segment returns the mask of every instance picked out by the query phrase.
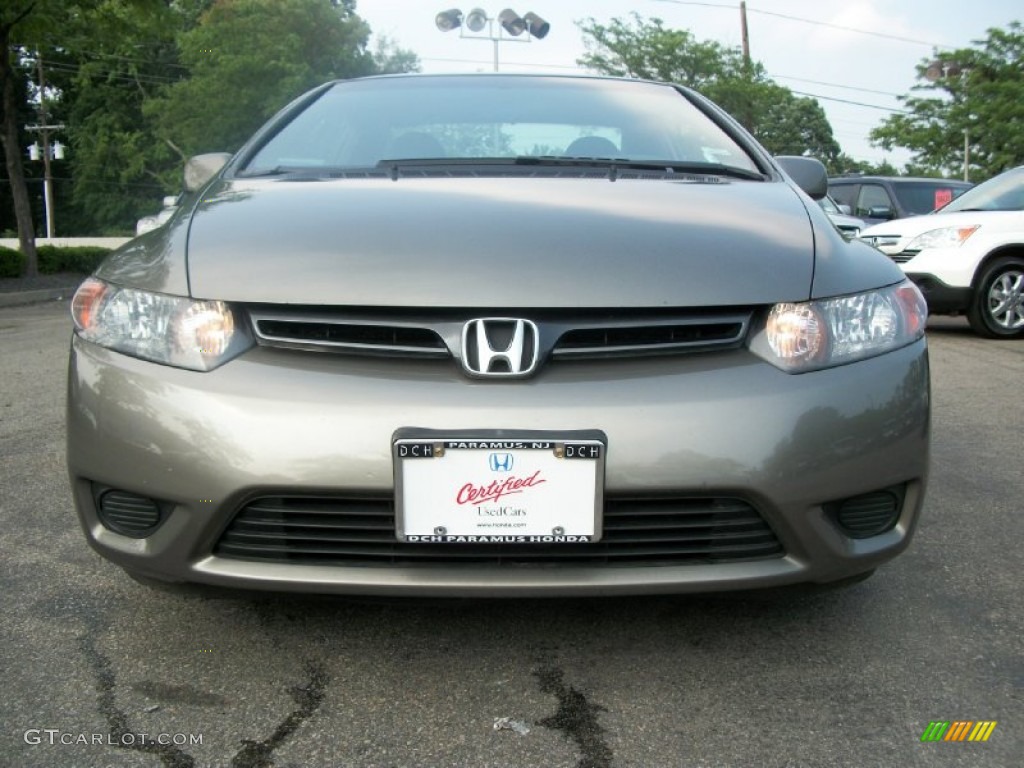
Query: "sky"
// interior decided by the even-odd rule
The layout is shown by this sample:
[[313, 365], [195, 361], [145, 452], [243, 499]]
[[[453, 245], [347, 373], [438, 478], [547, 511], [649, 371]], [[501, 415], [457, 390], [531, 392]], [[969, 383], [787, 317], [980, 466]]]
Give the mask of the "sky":
[[[889, 152], [869, 145], [870, 130], [902, 106], [896, 97], [908, 94], [915, 81], [915, 66], [938, 50], [968, 47], [987, 36], [988, 28], [1004, 28], [1012, 21], [1024, 21], [1024, 6], [1017, 0], [747, 0], [750, 56], [763, 64], [769, 76], [796, 93], [817, 97], [844, 152], [857, 159], [879, 162], [885, 159], [901, 167], [911, 156], [899, 148]], [[465, 13], [478, 6], [493, 18], [508, 6], [522, 15], [531, 11], [550, 22], [550, 32], [543, 40], [499, 43], [499, 67], [503, 72], [582, 72], [576, 61], [586, 51], [577, 21], [592, 18], [601, 23], [636, 12], [646, 18], [661, 18], [667, 27], [686, 29], [698, 40], [713, 40], [730, 47], [741, 46], [740, 0], [628, 0], [480, 0], [470, 3], [452, 0], [358, 0], [357, 11], [370, 25], [375, 37], [381, 35], [419, 55], [424, 73], [492, 71], [494, 50], [492, 41], [460, 38], [458, 30], [442, 33], [435, 27], [434, 16], [440, 11], [458, 7]]]

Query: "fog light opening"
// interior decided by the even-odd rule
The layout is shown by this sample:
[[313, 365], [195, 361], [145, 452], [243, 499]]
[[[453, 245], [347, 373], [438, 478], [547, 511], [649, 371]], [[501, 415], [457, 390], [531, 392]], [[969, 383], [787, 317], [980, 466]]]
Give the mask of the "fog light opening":
[[97, 514], [101, 523], [110, 530], [121, 535], [133, 538], [144, 538], [152, 534], [164, 520], [165, 516], [160, 504], [153, 499], [122, 490], [106, 489], [96, 494], [96, 502]]
[[906, 486], [900, 485], [861, 495], [824, 504], [825, 511], [841, 531], [850, 538], [863, 539], [879, 535], [893, 529], [898, 522], [902, 509]]

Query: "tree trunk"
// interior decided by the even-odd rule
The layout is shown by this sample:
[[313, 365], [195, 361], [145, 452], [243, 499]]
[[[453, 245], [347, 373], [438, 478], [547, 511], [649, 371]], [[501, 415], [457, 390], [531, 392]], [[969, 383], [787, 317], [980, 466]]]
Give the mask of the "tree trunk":
[[11, 24], [0, 26], [0, 87], [2, 91], [2, 135], [6, 165], [15, 210], [20, 248], [25, 257], [24, 275], [30, 277], [38, 276], [38, 263], [31, 209], [22, 163], [18, 126], [18, 108], [15, 92], [15, 78], [10, 41]]

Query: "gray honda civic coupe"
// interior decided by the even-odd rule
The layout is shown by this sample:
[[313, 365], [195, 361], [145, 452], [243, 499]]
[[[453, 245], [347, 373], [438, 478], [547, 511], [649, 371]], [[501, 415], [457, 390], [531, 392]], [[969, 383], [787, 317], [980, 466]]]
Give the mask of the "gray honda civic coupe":
[[328, 83], [291, 102], [234, 154], [199, 155], [186, 164], [184, 195], [167, 222], [112, 253], [73, 298], [67, 417], [68, 464], [75, 505], [89, 545], [139, 580], [158, 587], [191, 584], [258, 590], [392, 596], [505, 597], [701, 592], [858, 581], [908, 547], [924, 500], [929, 458], [930, 408], [925, 302], [896, 264], [865, 244], [845, 240], [814, 201], [827, 191], [824, 168], [810, 157], [771, 157], [737, 122], [697, 93], [671, 84], [600, 77], [478, 74], [386, 76]]

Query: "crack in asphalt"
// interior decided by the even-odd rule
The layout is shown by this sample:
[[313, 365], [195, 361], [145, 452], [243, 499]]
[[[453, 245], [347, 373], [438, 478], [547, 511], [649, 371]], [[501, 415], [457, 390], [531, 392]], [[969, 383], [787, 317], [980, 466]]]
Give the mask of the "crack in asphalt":
[[[151, 739], [143, 741], [140, 732], [132, 729], [128, 715], [116, 705], [116, 674], [111, 660], [97, 647], [96, 634], [100, 628], [95, 617], [86, 616], [87, 632], [79, 639], [79, 646], [95, 677], [98, 710], [108, 724], [108, 741], [115, 747], [157, 756], [165, 768], [197, 768], [196, 758], [174, 744], [161, 744]], [[272, 768], [274, 764], [273, 752], [293, 735], [297, 729], [317, 711], [322, 704], [330, 678], [321, 665], [312, 661], [306, 661], [307, 683], [289, 688], [288, 693], [298, 707], [288, 714], [268, 739], [261, 741], [242, 739], [242, 747], [230, 761], [231, 768]]]
[[550, 729], [562, 731], [564, 735], [577, 743], [582, 754], [576, 768], [611, 768], [613, 752], [604, 739], [605, 732], [598, 722], [598, 712], [607, 712], [606, 708], [588, 701], [583, 693], [565, 684], [563, 670], [553, 667], [547, 667], [532, 672], [539, 682], [540, 692], [557, 697], [558, 709], [554, 715], [540, 720], [537, 724]]
[[271, 768], [273, 764], [273, 752], [285, 741], [310, 717], [318, 710], [324, 698], [326, 689], [330, 679], [322, 667], [312, 662], [307, 662], [307, 671], [310, 679], [306, 685], [290, 688], [289, 694], [298, 706], [280, 724], [269, 739], [259, 742], [243, 739], [243, 749], [239, 751], [231, 761], [232, 768]]
[[[152, 740], [143, 742], [135, 740], [138, 734], [130, 728], [127, 714], [117, 708], [115, 697], [116, 678], [110, 659], [97, 648], [93, 632], [88, 632], [80, 639], [80, 647], [95, 675], [99, 712], [107, 721], [109, 732], [109, 739], [116, 741], [116, 747], [157, 755], [165, 768], [194, 768], [196, 759], [173, 744], [160, 744]], [[132, 737], [131, 742], [127, 742], [128, 735]]]

